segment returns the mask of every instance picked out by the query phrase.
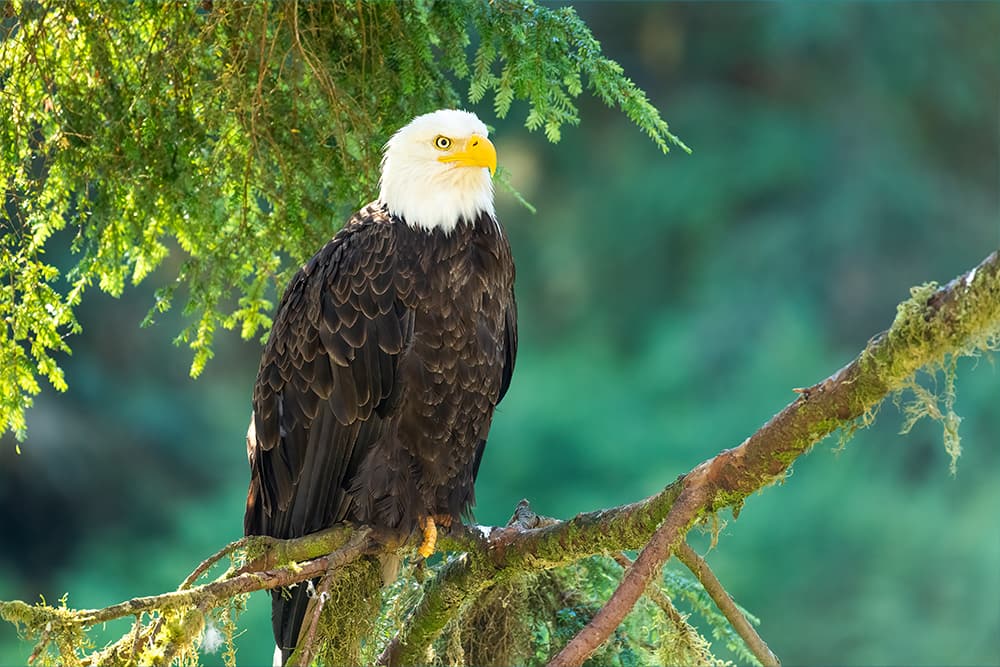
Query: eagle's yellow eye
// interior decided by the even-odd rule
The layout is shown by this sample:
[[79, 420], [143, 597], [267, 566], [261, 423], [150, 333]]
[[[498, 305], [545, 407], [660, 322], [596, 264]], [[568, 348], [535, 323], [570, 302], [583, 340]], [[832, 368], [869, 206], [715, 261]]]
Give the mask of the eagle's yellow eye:
[[440, 135], [435, 138], [434, 143], [435, 147], [441, 150], [446, 150], [451, 147], [452, 141], [450, 138]]

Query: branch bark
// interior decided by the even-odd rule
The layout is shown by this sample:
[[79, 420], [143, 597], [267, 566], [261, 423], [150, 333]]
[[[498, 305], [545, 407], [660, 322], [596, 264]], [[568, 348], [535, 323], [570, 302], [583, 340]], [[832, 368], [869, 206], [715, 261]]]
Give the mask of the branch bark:
[[780, 662], [740, 609], [703, 558], [692, 549], [685, 541], [680, 541], [677, 546], [675, 555], [695, 576], [702, 584], [706, 591], [735, 630], [764, 667], [780, 667]]
[[580, 666], [615, 630], [650, 584], [654, 575], [669, 557], [673, 543], [684, 535], [696, 519], [698, 508], [706, 502], [705, 486], [691, 485], [683, 489], [664, 522], [657, 530], [637, 558], [625, 572], [622, 582], [607, 603], [567, 645], [548, 663], [550, 667]]
[[[692, 647], [696, 645], [698, 636], [695, 630], [686, 622], [686, 618], [678, 611], [667, 594], [657, 584], [653, 583], [643, 593], [660, 608], [674, 627], [675, 632], [681, 635], [687, 645]], [[635, 562], [620, 552], [611, 556], [625, 571]], [[701, 656], [703, 662], [709, 663], [709, 655]]]

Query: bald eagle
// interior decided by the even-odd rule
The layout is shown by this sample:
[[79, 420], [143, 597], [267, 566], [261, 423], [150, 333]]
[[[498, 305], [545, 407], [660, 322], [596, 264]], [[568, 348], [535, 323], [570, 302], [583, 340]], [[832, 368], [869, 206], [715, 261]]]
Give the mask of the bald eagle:
[[[508, 241], [494, 211], [492, 180], [497, 158], [486, 127], [472, 112], [441, 110], [415, 118], [387, 141], [382, 162], [379, 198], [359, 211], [293, 278], [280, 302], [253, 391], [253, 413], [247, 439], [251, 476], [245, 515], [245, 534], [293, 538], [346, 521], [409, 532], [422, 527], [425, 538], [420, 555], [432, 554], [437, 526], [460, 520], [474, 504], [474, 485], [495, 408], [509, 388], [517, 347], [514, 266]], [[305, 585], [272, 595], [272, 627], [283, 664], [295, 647], [308, 601]]]

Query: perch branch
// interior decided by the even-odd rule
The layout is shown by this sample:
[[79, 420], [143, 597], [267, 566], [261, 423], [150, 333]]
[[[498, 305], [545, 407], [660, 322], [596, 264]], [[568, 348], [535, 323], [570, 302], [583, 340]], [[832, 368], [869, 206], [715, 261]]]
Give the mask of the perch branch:
[[243, 573], [185, 590], [174, 591], [158, 595], [139, 597], [101, 609], [79, 610], [54, 609], [35, 606], [19, 601], [0, 601], [0, 615], [13, 622], [49, 621], [56, 625], [77, 625], [86, 627], [127, 616], [136, 616], [155, 611], [161, 612], [178, 609], [191, 609], [204, 605], [207, 609], [243, 593], [291, 585], [322, 574], [331, 569], [342, 567], [373, 551], [374, 547], [368, 536], [368, 529], [356, 530], [345, 546], [327, 555], [315, 558], [288, 568]]
[[598, 614], [557, 654], [549, 665], [563, 667], [581, 665], [611, 634], [638, 599], [644, 588], [670, 555], [673, 547], [699, 517], [728, 506], [739, 507], [747, 496], [784, 475], [792, 462], [836, 429], [853, 422], [878, 405], [888, 394], [903, 387], [920, 367], [941, 365], [947, 356], [994, 344], [1000, 334], [1000, 252], [994, 252], [976, 267], [938, 290], [934, 284], [912, 289], [911, 298], [898, 306], [895, 320], [889, 330], [873, 338], [857, 358], [824, 381], [800, 392], [800, 396], [740, 445], [700, 464], [680, 480], [682, 489], [664, 521], [624, 577], [622, 583]]
[[[275, 568], [279, 564], [305, 561], [333, 552], [345, 545], [355, 529], [352, 525], [340, 524], [330, 528], [298, 538], [286, 540], [265, 536], [255, 536], [243, 538], [237, 542], [243, 542], [247, 550], [247, 562], [235, 572], [236, 575]], [[377, 542], [379, 537], [369, 533]]]
[[675, 548], [675, 555], [698, 579], [717, 606], [757, 659], [766, 667], [780, 667], [779, 660], [736, 604], [704, 559], [691, 548], [685, 541], [680, 541]]

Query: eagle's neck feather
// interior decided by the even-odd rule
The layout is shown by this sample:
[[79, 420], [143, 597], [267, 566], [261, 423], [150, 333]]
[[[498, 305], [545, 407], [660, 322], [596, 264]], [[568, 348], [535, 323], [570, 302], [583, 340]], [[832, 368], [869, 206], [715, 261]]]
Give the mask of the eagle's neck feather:
[[428, 231], [440, 229], [449, 235], [461, 220], [473, 221], [485, 213], [495, 220], [492, 180], [487, 169], [477, 169], [465, 167], [453, 167], [429, 174], [416, 169], [408, 170], [402, 165], [394, 165], [387, 159], [384, 165], [379, 200], [386, 204], [390, 212], [401, 219], [413, 228]]

